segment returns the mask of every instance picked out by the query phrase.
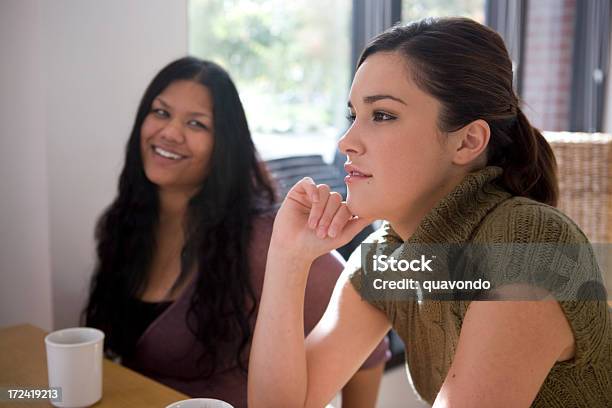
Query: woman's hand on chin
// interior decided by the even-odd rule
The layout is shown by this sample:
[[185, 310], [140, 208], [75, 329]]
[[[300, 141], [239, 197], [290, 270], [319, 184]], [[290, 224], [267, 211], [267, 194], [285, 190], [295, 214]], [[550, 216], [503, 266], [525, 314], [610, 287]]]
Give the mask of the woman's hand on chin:
[[346, 244], [373, 220], [365, 219], [354, 216], [350, 211], [339, 193], [330, 191], [329, 186], [322, 184], [316, 185], [311, 178], [306, 177], [294, 185], [288, 193], [275, 219], [270, 251], [304, 261], [309, 262], [330, 251]]

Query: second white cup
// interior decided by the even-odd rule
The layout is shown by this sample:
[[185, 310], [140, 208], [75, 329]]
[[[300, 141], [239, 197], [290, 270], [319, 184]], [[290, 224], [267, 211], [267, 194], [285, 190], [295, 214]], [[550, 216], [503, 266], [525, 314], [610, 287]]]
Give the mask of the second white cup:
[[231, 404], [217, 399], [203, 398], [195, 398], [191, 399], [179, 401], [167, 406], [166, 408], [234, 408]]
[[96, 328], [79, 327], [55, 331], [45, 337], [49, 383], [49, 387], [58, 387], [61, 391], [61, 401], [50, 401], [56, 407], [68, 408], [85, 407], [92, 405], [102, 398], [102, 379], [103, 347], [104, 333]]

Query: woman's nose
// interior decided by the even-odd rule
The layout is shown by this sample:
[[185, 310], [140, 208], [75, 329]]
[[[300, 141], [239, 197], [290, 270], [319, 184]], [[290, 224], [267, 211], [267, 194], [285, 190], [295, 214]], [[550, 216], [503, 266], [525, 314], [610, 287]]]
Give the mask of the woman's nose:
[[160, 133], [161, 138], [170, 142], [178, 143], [182, 143], [184, 140], [184, 134], [182, 125], [173, 119], [172, 121], [167, 121], [166, 125], [162, 129]]
[[363, 150], [357, 136], [356, 127], [354, 122], [345, 133], [338, 141], [338, 148], [340, 152], [346, 155], [353, 154], [360, 154]]

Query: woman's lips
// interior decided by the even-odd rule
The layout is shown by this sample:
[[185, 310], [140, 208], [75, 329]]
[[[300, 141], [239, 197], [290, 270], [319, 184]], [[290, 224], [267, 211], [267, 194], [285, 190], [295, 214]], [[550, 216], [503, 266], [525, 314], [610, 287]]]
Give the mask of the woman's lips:
[[367, 175], [359, 172], [353, 171], [348, 174], [344, 179], [345, 183], [352, 183], [372, 178], [372, 176], [371, 175]]
[[179, 154], [175, 152], [155, 145], [151, 145], [151, 151], [153, 158], [154, 162], [163, 165], [171, 165], [179, 163], [188, 157]]
[[180, 160], [186, 158], [186, 156], [177, 153], [169, 149], [160, 147], [161, 146], [152, 145], [152, 149], [154, 153], [162, 157], [173, 160]]
[[366, 173], [355, 166], [348, 163], [344, 165], [345, 170], [348, 174], [344, 179], [346, 183], [353, 183], [358, 181], [367, 179], [372, 178], [372, 175]]

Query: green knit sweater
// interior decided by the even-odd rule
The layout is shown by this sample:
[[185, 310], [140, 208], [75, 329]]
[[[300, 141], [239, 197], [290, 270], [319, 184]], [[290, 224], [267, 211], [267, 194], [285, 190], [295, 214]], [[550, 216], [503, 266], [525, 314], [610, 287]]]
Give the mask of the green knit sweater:
[[[446, 197], [432, 209], [406, 243], [529, 243], [588, 244], [586, 237], [570, 219], [555, 208], [521, 197], [514, 197], [494, 183], [503, 171], [497, 167], [488, 167], [469, 175]], [[575, 338], [575, 356], [571, 360], [555, 363], [531, 406], [535, 407], [612, 407], [612, 315], [606, 301], [584, 300], [561, 300], [560, 304], [569, 322]], [[457, 345], [464, 317], [470, 302], [466, 300], [443, 301], [437, 300], [414, 301], [384, 300], [368, 300], [387, 315], [394, 328], [406, 345], [406, 363], [415, 391], [426, 401], [433, 404], [451, 365]], [[364, 242], [402, 244], [400, 237], [386, 224]], [[351, 281], [359, 292], [363, 279], [360, 256], [356, 250], [348, 264], [355, 270], [351, 274]], [[539, 254], [530, 254], [535, 262]], [[574, 277], [569, 274], [570, 286]]]

